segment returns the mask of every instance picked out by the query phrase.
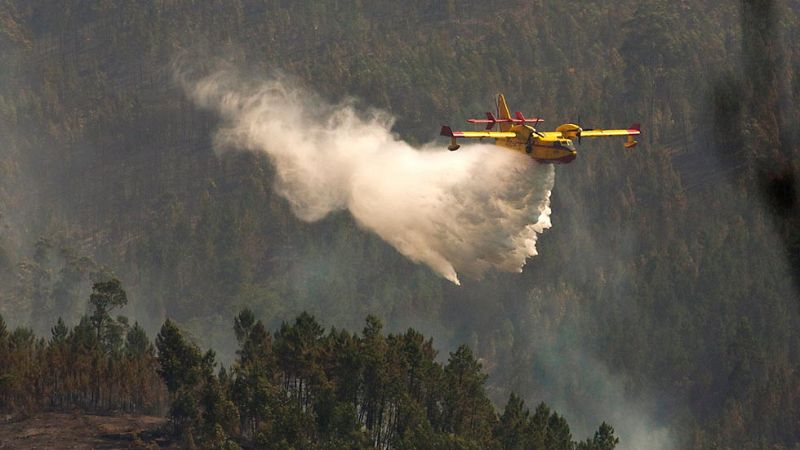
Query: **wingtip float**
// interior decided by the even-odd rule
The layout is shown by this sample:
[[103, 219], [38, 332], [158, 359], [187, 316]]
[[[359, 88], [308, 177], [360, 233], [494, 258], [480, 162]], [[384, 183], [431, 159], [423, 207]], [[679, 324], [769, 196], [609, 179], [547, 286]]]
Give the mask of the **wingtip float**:
[[[579, 145], [584, 137], [596, 137], [627, 136], [624, 148], [629, 149], [639, 144], [635, 137], [641, 135], [641, 126], [637, 122], [626, 129], [611, 129], [583, 128], [579, 125], [570, 123], [561, 125], [554, 131], [539, 131], [533, 126], [544, 121], [540, 118], [527, 118], [519, 111], [512, 117], [503, 95], [499, 93], [497, 106], [498, 112], [497, 117], [490, 112], [486, 112], [486, 119], [467, 119], [468, 124], [487, 124], [484, 131], [453, 131], [449, 126], [443, 125], [440, 134], [452, 138], [448, 150], [454, 151], [460, 148], [456, 138], [494, 138], [496, 145], [527, 154], [537, 161], [543, 163], [557, 163], [564, 164], [572, 162], [577, 156], [577, 151], [573, 142], [576, 138]], [[499, 131], [492, 131], [497, 124]]]

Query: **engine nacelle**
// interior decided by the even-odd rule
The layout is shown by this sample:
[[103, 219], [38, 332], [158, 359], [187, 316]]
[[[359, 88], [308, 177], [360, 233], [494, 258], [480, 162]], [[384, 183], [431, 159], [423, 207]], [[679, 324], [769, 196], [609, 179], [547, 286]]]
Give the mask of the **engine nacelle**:
[[583, 130], [579, 125], [573, 124], [563, 124], [556, 128], [556, 131], [561, 133], [562, 137], [566, 138], [571, 139], [578, 137]]

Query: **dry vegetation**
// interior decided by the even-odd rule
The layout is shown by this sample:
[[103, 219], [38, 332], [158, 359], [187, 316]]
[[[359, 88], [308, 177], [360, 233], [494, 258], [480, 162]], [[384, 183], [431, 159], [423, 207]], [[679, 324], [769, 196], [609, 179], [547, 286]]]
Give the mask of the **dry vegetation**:
[[5, 449], [29, 448], [44, 449], [98, 449], [165, 448], [170, 446], [170, 441], [164, 437], [162, 430], [167, 422], [166, 418], [150, 416], [133, 416], [129, 415], [113, 416], [61, 413], [42, 413], [18, 420], [5, 420], [0, 423], [0, 448]]

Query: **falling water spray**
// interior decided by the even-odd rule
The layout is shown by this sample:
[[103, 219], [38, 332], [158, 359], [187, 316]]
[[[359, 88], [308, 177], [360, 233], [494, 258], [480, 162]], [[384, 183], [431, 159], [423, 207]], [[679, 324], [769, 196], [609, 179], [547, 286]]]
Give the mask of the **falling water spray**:
[[276, 169], [275, 190], [288, 201], [297, 218], [310, 222], [322, 219], [333, 211], [348, 210], [360, 226], [375, 233], [412, 261], [426, 264], [437, 273], [457, 285], [459, 272], [478, 279], [489, 269], [520, 273], [529, 257], [536, 255], [537, 236], [550, 226], [550, 195], [554, 182], [554, 168], [550, 165], [541, 165], [523, 155], [490, 145], [467, 145], [457, 152], [447, 152], [442, 145], [429, 144], [418, 148], [403, 141], [391, 132], [393, 118], [380, 110], [359, 111], [351, 100], [333, 105], [284, 77], [249, 82], [233, 71], [223, 70], [191, 81], [179, 76], [187, 93], [199, 106], [216, 111], [222, 117], [222, 124], [215, 134], [215, 147], [219, 152], [240, 149], [266, 153]]

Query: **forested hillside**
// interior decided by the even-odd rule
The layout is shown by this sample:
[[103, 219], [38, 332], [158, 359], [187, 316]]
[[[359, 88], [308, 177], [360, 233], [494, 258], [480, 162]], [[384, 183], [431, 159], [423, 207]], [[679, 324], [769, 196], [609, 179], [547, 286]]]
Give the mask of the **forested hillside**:
[[[44, 337], [60, 315], [69, 327], [79, 324], [92, 283], [116, 275], [129, 291], [125, 312], [153, 336], [167, 315], [226, 363], [234, 360], [237, 344], [228, 331], [231, 318], [247, 307], [271, 329], [307, 310], [325, 326], [359, 329], [368, 314], [381, 319], [391, 333], [414, 327], [440, 344], [443, 356], [467, 343], [489, 373], [487, 396], [499, 409], [514, 391], [530, 405], [545, 401], [566, 416], [576, 436], [589, 436], [601, 421], [612, 423], [624, 448], [734, 448], [791, 447], [800, 442], [800, 328], [798, 296], [788, 257], [798, 256], [796, 198], [798, 98], [798, 4], [795, 0], [602, 2], [510, 1], [232, 1], [64, 2], [5, 0], [0, 5], [0, 313], [11, 326], [27, 325]], [[545, 117], [548, 127], [580, 117], [583, 126], [612, 127], [641, 121], [645, 136], [636, 151], [622, 151], [616, 142], [583, 142], [577, 161], [557, 168], [552, 196], [552, 228], [539, 238], [538, 252], [521, 274], [490, 273], [482, 280], [463, 279], [459, 288], [403, 256], [341, 212], [313, 224], [298, 220], [273, 188], [274, 169], [263, 154], [214, 152], [213, 137], [221, 119], [194, 105], [175, 80], [175, 65], [188, 60], [200, 72], [223, 62], [258, 80], [279, 70], [331, 102], [353, 97], [359, 106], [384, 109], [396, 117], [394, 132], [414, 145], [435, 139], [440, 123], [455, 123], [489, 109], [497, 92], [505, 93], [513, 109]]]
[[[0, 411], [19, 421], [40, 411], [78, 411], [91, 414], [160, 414], [168, 409], [170, 423], [162, 433], [172, 448], [222, 448], [331, 449], [404, 448], [482, 449], [497, 448], [611, 450], [619, 443], [612, 426], [603, 422], [591, 438], [575, 442], [565, 419], [541, 402], [532, 414], [520, 398], [512, 393], [502, 414], [497, 413], [485, 393], [486, 376], [468, 346], [461, 346], [441, 365], [432, 341], [411, 328], [403, 333], [384, 335], [380, 320], [368, 315], [361, 335], [333, 328], [327, 331], [310, 314], [303, 312], [291, 322], [283, 322], [274, 335], [246, 308], [234, 318], [232, 329], [238, 345], [235, 362], [227, 368], [218, 364], [214, 350], [202, 352], [169, 318], [162, 325], [153, 345], [137, 322], [132, 327], [125, 316], [111, 317], [112, 311], [125, 305], [128, 297], [117, 278], [93, 284], [89, 302], [91, 312], [70, 330], [60, 318], [47, 339], [35, 337], [29, 328], [8, 329], [0, 316]], [[22, 436], [0, 436], [5, 444], [31, 444]], [[145, 449], [146, 445], [135, 435], [130, 446]], [[59, 446], [72, 448], [72, 443], [64, 440]]]

